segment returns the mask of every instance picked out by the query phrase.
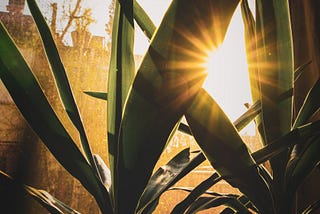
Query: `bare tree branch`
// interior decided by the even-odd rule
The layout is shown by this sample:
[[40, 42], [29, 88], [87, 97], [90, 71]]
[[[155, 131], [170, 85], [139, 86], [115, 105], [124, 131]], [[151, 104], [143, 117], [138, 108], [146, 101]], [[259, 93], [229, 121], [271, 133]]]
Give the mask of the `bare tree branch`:
[[69, 17], [66, 27], [64, 28], [60, 37], [60, 41], [62, 41], [69, 28], [70, 28], [75, 17], [77, 12], [79, 12], [80, 8], [80, 5], [82, 0], [77, 0], [74, 10], [72, 11]]

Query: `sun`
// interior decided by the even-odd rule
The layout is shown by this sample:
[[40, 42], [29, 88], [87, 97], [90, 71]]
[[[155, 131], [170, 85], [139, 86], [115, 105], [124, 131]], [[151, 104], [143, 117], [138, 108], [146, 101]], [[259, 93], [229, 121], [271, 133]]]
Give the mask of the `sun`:
[[[246, 103], [252, 103], [248, 73], [248, 68], [245, 50], [244, 31], [241, 14], [239, 5], [233, 16], [222, 45], [218, 47], [209, 47], [214, 44], [210, 39], [210, 33], [203, 29], [203, 38], [193, 37], [192, 32], [183, 32], [188, 36], [189, 42], [193, 43], [194, 46], [199, 47], [199, 52], [189, 51], [183, 52], [190, 57], [195, 56], [199, 59], [199, 64], [194, 65], [205, 69], [208, 74], [203, 86], [222, 108], [230, 119], [231, 121], [235, 120], [248, 109], [243, 105]], [[161, 1], [162, 6], [159, 5], [155, 6], [152, 2], [145, 0], [138, 0], [145, 7], [148, 14], [152, 15], [152, 18], [158, 26], [170, 2], [169, 0], [165, 0]], [[139, 28], [136, 28], [135, 53], [140, 55], [146, 51], [149, 44], [145, 36]], [[246, 134], [255, 135], [255, 129], [253, 124], [241, 132]], [[187, 67], [190, 66], [190, 62], [182, 62], [182, 65]], [[253, 1], [249, 1], [250, 7], [254, 10]]]
[[[244, 29], [241, 17], [240, 9], [238, 7], [231, 21], [230, 25], [223, 43], [220, 47], [207, 50], [207, 56], [204, 63], [205, 68], [208, 74], [207, 78], [203, 86], [219, 104], [231, 120], [232, 121], [236, 120], [240, 115], [246, 111], [245, 103], [252, 103], [248, 73], [248, 68], [245, 50]], [[250, 134], [254, 134], [254, 128], [250, 127], [243, 132]]]

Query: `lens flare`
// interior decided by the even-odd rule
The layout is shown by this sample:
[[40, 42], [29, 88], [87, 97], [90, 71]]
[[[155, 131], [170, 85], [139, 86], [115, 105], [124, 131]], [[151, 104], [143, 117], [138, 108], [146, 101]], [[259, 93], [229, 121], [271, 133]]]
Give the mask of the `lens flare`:
[[[230, 25], [223, 43], [220, 47], [213, 47], [207, 50], [206, 56], [203, 64], [208, 74], [207, 78], [203, 86], [219, 104], [231, 120], [233, 121], [246, 111], [245, 103], [252, 103], [248, 73], [248, 68], [246, 56], [246, 51], [244, 37], [244, 31], [240, 11], [238, 8], [232, 19]], [[249, 125], [243, 132], [251, 135], [255, 135], [255, 130], [254, 125]]]

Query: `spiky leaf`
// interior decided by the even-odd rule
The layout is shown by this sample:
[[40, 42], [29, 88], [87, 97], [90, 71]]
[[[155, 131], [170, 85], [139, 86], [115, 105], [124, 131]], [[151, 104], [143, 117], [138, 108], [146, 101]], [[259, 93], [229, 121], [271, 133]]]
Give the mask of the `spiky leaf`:
[[145, 34], [150, 41], [156, 29], [155, 25], [154, 24], [148, 15], [136, 0], [133, 1], [133, 6], [134, 18], [137, 23]]
[[246, 146], [233, 125], [212, 97], [202, 90], [197, 95], [197, 96], [186, 114], [186, 117], [188, 122], [197, 142], [212, 165], [231, 185], [238, 188], [249, 197], [261, 213], [273, 213], [273, 207], [269, 205], [273, 204], [272, 197], [267, 185], [259, 173], [257, 168], [254, 167], [255, 163]]
[[152, 176], [149, 181], [145, 190], [140, 199], [139, 205], [137, 209], [139, 212], [149, 205], [149, 204], [158, 199], [160, 195], [173, 185], [188, 173], [202, 162], [204, 161], [204, 156], [195, 155], [197, 157], [190, 157], [191, 155], [188, 148], [180, 152], [165, 165], [159, 168]]
[[52, 35], [48, 26], [35, 0], [27, 0], [28, 5], [31, 13], [35, 22], [40, 33], [47, 57], [51, 66], [52, 71], [54, 75], [56, 85], [62, 102], [66, 112], [72, 122], [79, 132], [82, 146], [84, 153], [90, 164], [94, 169], [94, 171], [99, 177], [92, 155], [91, 149], [86, 135], [84, 126], [75, 100], [73, 94], [65, 69], [59, 54]]
[[108, 99], [108, 94], [104, 92], [98, 92], [88, 91], [84, 91], [84, 93], [92, 97], [107, 101]]
[[[206, 2], [201, 2], [174, 0], [153, 37], [149, 48], [138, 71], [129, 96], [127, 102], [121, 125], [119, 152], [119, 198], [123, 204], [119, 205], [127, 213], [133, 212], [138, 200], [150, 177], [154, 166], [162, 151], [173, 128], [181, 117], [204, 81], [205, 73], [198, 57], [204, 50], [194, 42], [202, 38], [202, 30], [206, 28], [211, 33], [215, 44], [219, 45], [224, 37], [227, 28], [238, 1], [234, 0], [225, 1], [213, 0]], [[132, 179], [127, 180], [128, 176]], [[198, 22], [202, 23], [200, 27]]]
[[72, 176], [78, 179], [89, 192], [94, 195], [101, 209], [105, 211], [111, 208], [108, 199], [108, 193], [96, 176], [93, 170], [63, 126], [46, 98], [40, 86], [29, 67], [22, 56], [7, 32], [1, 22], [0, 23], [0, 73], [0, 77], [18, 108], [31, 127], [37, 134], [50, 151], [66, 170], [70, 172]]

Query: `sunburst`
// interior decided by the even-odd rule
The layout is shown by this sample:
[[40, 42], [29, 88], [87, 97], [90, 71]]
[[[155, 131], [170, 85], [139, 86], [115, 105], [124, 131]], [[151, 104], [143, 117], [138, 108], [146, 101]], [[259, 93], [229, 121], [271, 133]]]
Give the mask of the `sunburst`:
[[[243, 103], [251, 103], [251, 97], [248, 73], [248, 68], [245, 50], [244, 33], [243, 25], [239, 7], [233, 17], [223, 43], [220, 47], [212, 47], [207, 50], [207, 55], [205, 60], [203, 63], [208, 74], [207, 78], [203, 86], [219, 104], [231, 120], [233, 121], [241, 115], [246, 109]], [[252, 125], [243, 131], [252, 134], [255, 133], [253, 125]]]

